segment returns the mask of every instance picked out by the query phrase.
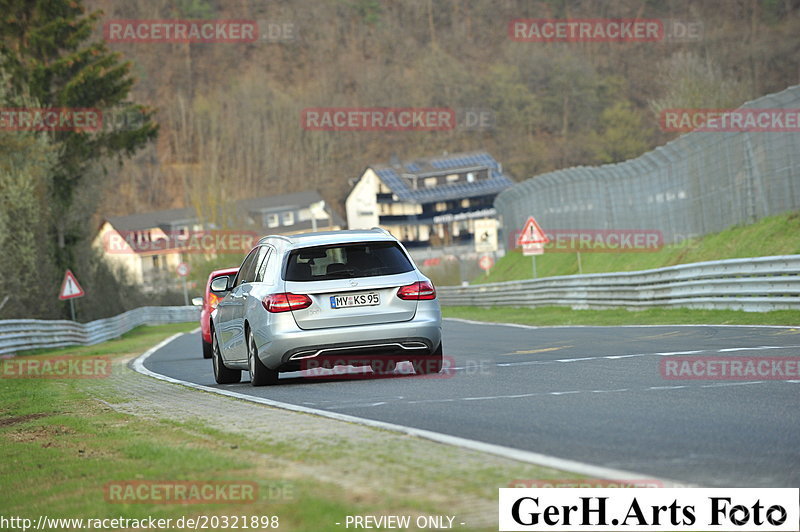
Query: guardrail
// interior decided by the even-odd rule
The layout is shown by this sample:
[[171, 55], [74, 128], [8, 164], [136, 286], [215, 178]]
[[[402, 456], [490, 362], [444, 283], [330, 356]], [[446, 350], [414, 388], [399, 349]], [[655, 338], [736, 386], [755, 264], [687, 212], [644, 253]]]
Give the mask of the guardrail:
[[101, 319], [86, 323], [79, 323], [67, 320], [48, 320], [22, 319], [0, 320], [0, 355], [6, 355], [30, 349], [53, 348], [78, 345], [93, 345], [119, 336], [141, 325], [151, 325], [199, 321], [200, 308], [191, 306], [149, 306], [134, 309], [110, 318]]
[[442, 305], [497, 306], [532, 307], [550, 305], [569, 306], [575, 309], [599, 309], [617, 307], [636, 309], [644, 307], [679, 307], [709, 309], [728, 309], [752, 311], [764, 311], [786, 309], [800, 309], [800, 255], [788, 255], [694, 263], [641, 271], [564, 276], [457, 287], [436, 287]]

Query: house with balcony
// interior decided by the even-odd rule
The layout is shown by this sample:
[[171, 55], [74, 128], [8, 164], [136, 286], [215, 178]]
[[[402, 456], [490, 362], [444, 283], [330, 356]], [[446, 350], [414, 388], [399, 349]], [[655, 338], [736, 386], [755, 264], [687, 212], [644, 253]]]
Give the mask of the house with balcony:
[[501, 164], [485, 151], [451, 154], [402, 162], [396, 158], [388, 163], [368, 166], [355, 182], [346, 200], [347, 225], [351, 230], [379, 226], [389, 231], [409, 247], [470, 244], [474, 237], [474, 219], [495, 218], [496, 214], [493, 204], [496, 195], [513, 184], [512, 178], [503, 173]]

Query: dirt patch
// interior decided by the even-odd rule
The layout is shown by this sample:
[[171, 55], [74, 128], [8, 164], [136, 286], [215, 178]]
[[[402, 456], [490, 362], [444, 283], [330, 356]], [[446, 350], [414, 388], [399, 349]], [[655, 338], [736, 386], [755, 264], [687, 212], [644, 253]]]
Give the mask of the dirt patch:
[[34, 413], [21, 416], [16, 416], [10, 417], [0, 418], [0, 428], [18, 424], [48, 416], [48, 414], [40, 413]]
[[7, 438], [15, 442], [34, 443], [41, 442], [44, 447], [49, 447], [56, 446], [56, 441], [61, 437], [75, 433], [74, 429], [61, 425], [54, 425], [50, 426], [39, 426], [13, 431], [6, 434]]

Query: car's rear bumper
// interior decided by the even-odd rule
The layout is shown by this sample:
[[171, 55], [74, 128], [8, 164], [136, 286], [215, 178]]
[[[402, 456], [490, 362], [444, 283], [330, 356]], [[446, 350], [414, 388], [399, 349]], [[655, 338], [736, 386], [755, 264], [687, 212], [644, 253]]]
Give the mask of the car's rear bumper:
[[352, 365], [356, 366], [369, 365], [377, 361], [393, 361], [398, 362], [404, 360], [416, 361], [430, 356], [439, 345], [431, 345], [430, 339], [418, 337], [386, 338], [379, 341], [370, 341], [350, 342], [298, 348], [285, 353], [282, 358], [281, 371], [290, 371], [309, 370], [317, 368], [330, 368], [343, 365]]
[[293, 320], [281, 320], [281, 326], [277, 327], [275, 322], [265, 330], [253, 329], [260, 360], [269, 368], [286, 371], [331, 365], [369, 363], [373, 358], [397, 360], [412, 360], [432, 354], [441, 345], [441, 316], [438, 303], [426, 302], [419, 306], [413, 319], [402, 322], [308, 330], [299, 329]]

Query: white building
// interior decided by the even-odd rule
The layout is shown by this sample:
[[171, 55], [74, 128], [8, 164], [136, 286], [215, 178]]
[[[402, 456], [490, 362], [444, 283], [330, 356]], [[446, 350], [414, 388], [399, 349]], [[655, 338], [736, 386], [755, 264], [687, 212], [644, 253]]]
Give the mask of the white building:
[[408, 246], [419, 246], [465, 244], [472, 241], [474, 232], [474, 219], [495, 218], [493, 202], [496, 195], [513, 184], [511, 179], [503, 174], [501, 165], [486, 152], [473, 152], [433, 157], [406, 162], [394, 161], [390, 163], [368, 166], [355, 183], [346, 200], [346, 210], [348, 229], [360, 229], [378, 226], [385, 228]]

